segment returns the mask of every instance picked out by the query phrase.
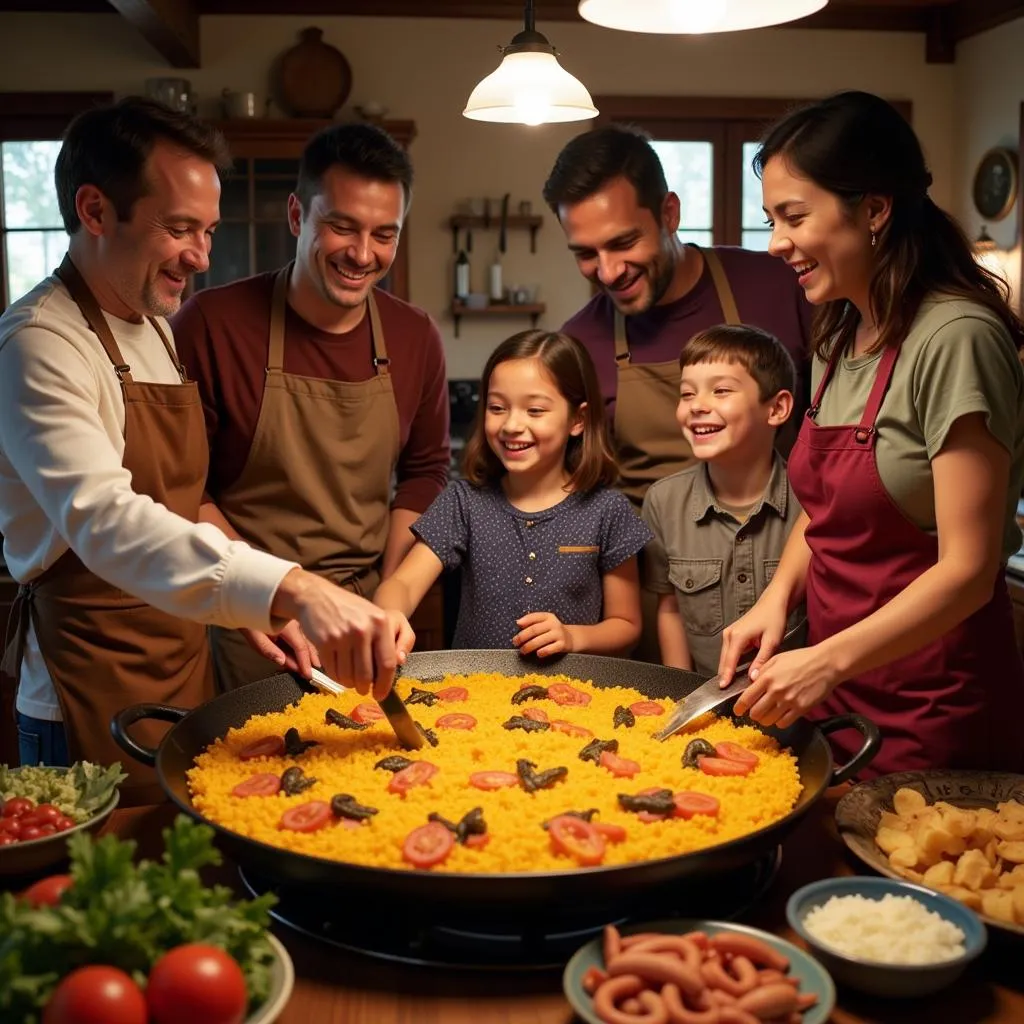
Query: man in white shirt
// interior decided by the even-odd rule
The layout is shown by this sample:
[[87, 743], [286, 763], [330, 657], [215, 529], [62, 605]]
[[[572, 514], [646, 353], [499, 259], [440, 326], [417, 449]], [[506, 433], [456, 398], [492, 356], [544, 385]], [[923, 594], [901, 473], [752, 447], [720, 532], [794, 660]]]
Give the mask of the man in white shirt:
[[[227, 164], [223, 139], [207, 125], [148, 100], [133, 98], [83, 114], [68, 128], [55, 173], [60, 210], [71, 241], [63, 265], [0, 316], [0, 531], [9, 572], [22, 584], [9, 630], [4, 669], [19, 682], [17, 705], [21, 760], [54, 763], [82, 758], [108, 763], [120, 755], [109, 734], [109, 717], [123, 706], [143, 701], [193, 707], [214, 694], [205, 623], [277, 632], [296, 619], [330, 676], [383, 697], [393, 681], [398, 645], [408, 650], [408, 624], [288, 561], [270, 556], [197, 521], [209, 452], [198, 391], [177, 361], [165, 318], [177, 311], [190, 276], [206, 270], [213, 233], [219, 219], [219, 169]], [[152, 793], [153, 776], [139, 769], [132, 780]]]

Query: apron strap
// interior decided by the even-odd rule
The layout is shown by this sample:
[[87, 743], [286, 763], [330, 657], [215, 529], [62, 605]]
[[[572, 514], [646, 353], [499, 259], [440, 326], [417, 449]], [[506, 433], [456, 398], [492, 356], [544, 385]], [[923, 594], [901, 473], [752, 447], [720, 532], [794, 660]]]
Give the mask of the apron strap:
[[371, 330], [372, 360], [376, 376], [388, 376], [390, 361], [388, 357], [385, 340], [378, 309], [372, 288], [367, 298]]
[[168, 337], [161, 327], [158, 321], [154, 317], [149, 317], [148, 320], [159, 336], [169, 357], [177, 372], [182, 383], [189, 383], [189, 378], [186, 370], [184, 366], [179, 360], [176, 352]]
[[837, 341], [834, 345], [808, 412], [808, 414], [812, 419], [816, 418], [823, 395], [834, 374], [835, 369], [842, 354], [843, 348]]
[[19, 682], [26, 640], [30, 619], [30, 604], [32, 597], [32, 584], [20, 584], [11, 608], [6, 626], [5, 640], [3, 657], [0, 661], [0, 672], [13, 680], [16, 686]]
[[628, 364], [631, 359], [626, 332], [626, 323], [625, 318], [619, 310], [615, 308], [614, 315], [614, 338], [615, 360], [617, 364]]
[[741, 321], [734, 295], [718, 254], [712, 248], [704, 249], [699, 249], [707, 264], [722, 310], [727, 325], [741, 325]]
[[284, 342], [287, 296], [292, 264], [290, 263], [285, 267], [279, 270], [275, 276], [272, 294], [267, 367], [266, 372], [283, 370]]
[[97, 336], [113, 366], [120, 383], [133, 383], [129, 365], [125, 362], [115, 338], [98, 303], [81, 274], [70, 258], [70, 254], [66, 254], [55, 274], [64, 285], [84, 316], [89, 326]]
[[873, 433], [881, 404], [888, 389], [893, 375], [895, 363], [901, 347], [897, 345], [889, 345], [884, 350], [877, 369], [875, 379], [860, 422], [859, 430]]

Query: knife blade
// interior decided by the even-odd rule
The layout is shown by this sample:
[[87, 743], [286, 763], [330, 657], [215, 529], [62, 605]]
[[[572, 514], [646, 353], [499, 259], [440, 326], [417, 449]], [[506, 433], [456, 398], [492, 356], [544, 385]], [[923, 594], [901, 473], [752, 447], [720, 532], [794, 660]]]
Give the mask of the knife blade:
[[[401, 745], [406, 749], [414, 750], [423, 747], [425, 740], [398, 693], [392, 688], [384, 698], [378, 702]], [[345, 692], [346, 688], [319, 669], [313, 667], [311, 680], [314, 686], [322, 692], [335, 695]]]

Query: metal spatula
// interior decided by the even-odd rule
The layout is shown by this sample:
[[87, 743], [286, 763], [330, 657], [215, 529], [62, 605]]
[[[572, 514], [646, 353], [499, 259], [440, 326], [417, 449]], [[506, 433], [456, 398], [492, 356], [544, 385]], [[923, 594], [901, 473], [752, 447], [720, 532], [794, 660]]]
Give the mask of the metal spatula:
[[[378, 702], [401, 745], [406, 749], [413, 750], [421, 748], [426, 741], [396, 690], [392, 689], [383, 699]], [[319, 669], [312, 668], [312, 684], [323, 693], [335, 695], [345, 692], [345, 688]]]
[[[666, 724], [662, 729], [654, 734], [654, 738], [664, 741], [701, 716], [736, 697], [749, 683], [748, 673], [754, 659], [750, 658], [737, 666], [732, 682], [724, 689], [719, 688], [722, 676], [717, 674], [700, 686], [677, 703]], [[806, 624], [806, 618], [802, 618], [796, 625], [787, 630], [777, 650], [785, 650], [787, 644]]]

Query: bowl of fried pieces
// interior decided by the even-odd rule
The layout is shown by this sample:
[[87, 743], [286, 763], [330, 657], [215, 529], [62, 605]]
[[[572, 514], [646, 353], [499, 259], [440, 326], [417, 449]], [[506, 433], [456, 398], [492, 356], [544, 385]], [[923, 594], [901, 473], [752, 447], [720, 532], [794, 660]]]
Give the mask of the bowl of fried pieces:
[[836, 825], [846, 846], [869, 867], [888, 877], [908, 880], [951, 896], [978, 913], [991, 927], [1024, 936], [1024, 775], [977, 771], [937, 770], [894, 773], [857, 785], [841, 798], [836, 810]]

